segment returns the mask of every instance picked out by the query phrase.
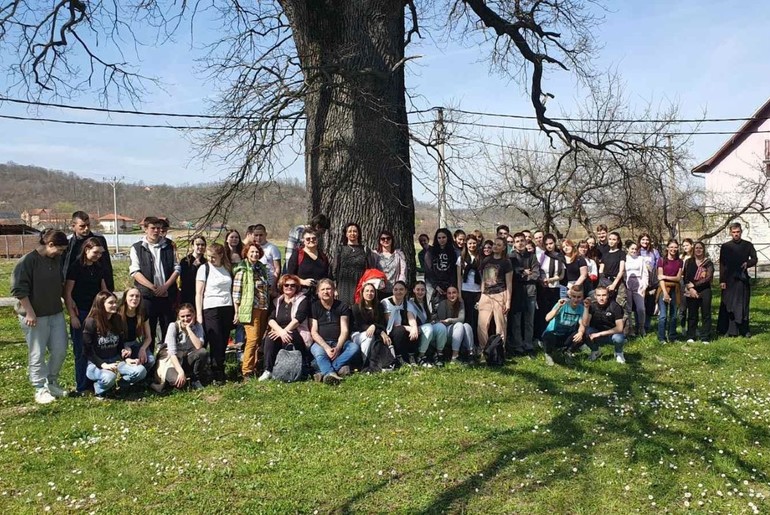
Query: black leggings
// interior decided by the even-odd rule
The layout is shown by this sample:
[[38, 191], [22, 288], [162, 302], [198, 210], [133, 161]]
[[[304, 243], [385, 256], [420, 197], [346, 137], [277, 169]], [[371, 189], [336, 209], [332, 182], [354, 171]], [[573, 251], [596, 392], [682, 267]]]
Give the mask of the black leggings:
[[[150, 326], [151, 337], [152, 339], [151, 348], [157, 341], [164, 342], [167, 330], [170, 324], [175, 321], [171, 300], [169, 297], [143, 297], [142, 302], [145, 308]], [[157, 331], [156, 327], [160, 323], [161, 333], [161, 337], [158, 341], [156, 337]]]
[[409, 339], [409, 334], [406, 327], [402, 326], [395, 326], [389, 334], [390, 337], [397, 356], [401, 356], [404, 360], [409, 361], [409, 354], [414, 354], [418, 352], [418, 346], [419, 338], [413, 341]]
[[[265, 370], [271, 372], [272, 372], [279, 351], [290, 344], [284, 344], [280, 338], [274, 339], [266, 335], [264, 348]], [[308, 350], [302, 337], [298, 330], [295, 329], [290, 332], [292, 338], [291, 345], [293, 345], [294, 349], [301, 351], [303, 357], [303, 361], [309, 362]]]
[[712, 292], [710, 287], [698, 293], [700, 297], [696, 299], [688, 297], [685, 299], [687, 308], [687, 339], [695, 339], [698, 322], [698, 315], [700, 310], [701, 320], [700, 339], [706, 341], [710, 340], [712, 320], [711, 309], [712, 311]]
[[468, 323], [472, 329], [474, 337], [474, 342], [478, 341], [477, 335], [478, 317], [478, 311], [476, 307], [480, 299], [481, 292], [474, 292], [462, 291], [462, 298], [465, 310], [465, 323]]
[[220, 306], [222, 307], [211, 308], [203, 310], [203, 318], [205, 334], [205, 343], [209, 347], [213, 362], [213, 370], [216, 372], [223, 372], [225, 363], [226, 349], [230, 334], [233, 326], [234, 310], [233, 306]]

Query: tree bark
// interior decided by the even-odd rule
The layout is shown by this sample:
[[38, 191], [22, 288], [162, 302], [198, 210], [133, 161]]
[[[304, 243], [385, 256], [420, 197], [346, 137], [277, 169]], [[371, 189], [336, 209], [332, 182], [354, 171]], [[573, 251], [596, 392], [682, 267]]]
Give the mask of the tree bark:
[[326, 249], [333, 255], [342, 237], [341, 230], [347, 222], [358, 222], [362, 229], [362, 243], [374, 247], [380, 230], [389, 229], [407, 256], [412, 274], [415, 269], [413, 236], [415, 228], [404, 77], [404, 3], [390, 0], [329, 0], [325, 1], [285, 0], [283, 5], [290, 24], [308, 90], [305, 101], [306, 126], [305, 141], [306, 177], [310, 215], [321, 213], [329, 215], [332, 226], [325, 239]]

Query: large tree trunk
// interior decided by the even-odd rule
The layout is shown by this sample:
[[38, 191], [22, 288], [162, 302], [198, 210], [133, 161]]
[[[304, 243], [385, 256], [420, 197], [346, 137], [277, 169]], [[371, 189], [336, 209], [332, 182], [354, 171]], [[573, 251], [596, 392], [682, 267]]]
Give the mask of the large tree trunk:
[[409, 260], [410, 270], [414, 271], [414, 209], [404, 82], [404, 3], [392, 0], [285, 0], [283, 4], [292, 29], [307, 87], [305, 110], [307, 119], [305, 140], [306, 178], [311, 214], [326, 213], [333, 225], [325, 239], [327, 249], [333, 254], [341, 238], [342, 227], [349, 222], [358, 222], [362, 229], [362, 241], [369, 246], [375, 246], [379, 230], [390, 229]]

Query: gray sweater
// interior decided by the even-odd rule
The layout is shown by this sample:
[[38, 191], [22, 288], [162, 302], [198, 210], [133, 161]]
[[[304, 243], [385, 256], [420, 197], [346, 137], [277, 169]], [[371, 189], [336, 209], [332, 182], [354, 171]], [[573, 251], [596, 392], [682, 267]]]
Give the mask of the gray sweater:
[[45, 257], [35, 250], [21, 257], [14, 268], [11, 278], [11, 295], [18, 299], [28, 298], [35, 312], [38, 317], [54, 315], [63, 311], [62, 303], [63, 287], [63, 281], [60, 256], [53, 258]]
[[438, 321], [448, 320], [447, 324], [464, 323], [465, 319], [465, 310], [463, 301], [458, 299], [458, 301], [460, 304], [460, 308], [457, 317], [453, 318], [450, 317], [450, 311], [447, 300], [442, 300], [439, 304], [436, 312]]

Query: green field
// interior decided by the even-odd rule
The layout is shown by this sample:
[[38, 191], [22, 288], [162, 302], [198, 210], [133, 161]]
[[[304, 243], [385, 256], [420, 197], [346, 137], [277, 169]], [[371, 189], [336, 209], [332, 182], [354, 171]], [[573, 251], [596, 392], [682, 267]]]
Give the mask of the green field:
[[[26, 355], [21, 333], [9, 310], [0, 311], [0, 504], [8, 513], [81, 511], [111, 513], [237, 513], [334, 512], [613, 513], [647, 512], [749, 513], [769, 512], [770, 428], [770, 288], [755, 289], [752, 339], [717, 340], [708, 345], [679, 343], [659, 346], [654, 336], [635, 340], [627, 346], [627, 366], [606, 360], [545, 367], [541, 359], [519, 359], [503, 368], [405, 369], [389, 374], [353, 376], [335, 389], [319, 384], [235, 384], [161, 396], [145, 392], [102, 403], [91, 398], [65, 399], [48, 406], [35, 406], [26, 377]], [[73, 386], [72, 357], [67, 362], [62, 377]]]

